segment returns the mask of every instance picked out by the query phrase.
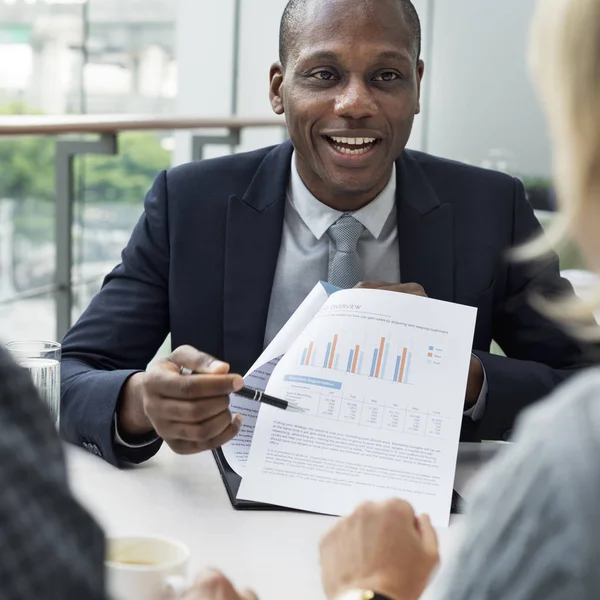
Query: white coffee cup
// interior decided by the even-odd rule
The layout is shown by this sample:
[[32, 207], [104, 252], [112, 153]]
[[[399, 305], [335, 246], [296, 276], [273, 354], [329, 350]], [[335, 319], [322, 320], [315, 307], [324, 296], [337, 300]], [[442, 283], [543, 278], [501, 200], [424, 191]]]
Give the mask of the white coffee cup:
[[187, 586], [187, 573], [190, 551], [182, 542], [166, 538], [153, 536], [110, 537], [107, 541], [106, 569], [107, 589], [110, 598], [114, 600], [168, 600], [179, 598]]

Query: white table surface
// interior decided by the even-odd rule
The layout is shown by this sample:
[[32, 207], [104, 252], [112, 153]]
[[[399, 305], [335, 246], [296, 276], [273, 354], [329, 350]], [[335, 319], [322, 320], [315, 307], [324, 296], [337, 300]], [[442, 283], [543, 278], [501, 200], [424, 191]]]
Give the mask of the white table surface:
[[[140, 466], [119, 470], [84, 450], [68, 445], [66, 449], [70, 481], [74, 493], [105, 529], [107, 535], [138, 534], [155, 534], [179, 539], [189, 546], [192, 554], [191, 575], [208, 566], [218, 567], [240, 586], [249, 586], [259, 593], [261, 600], [322, 600], [318, 562], [318, 542], [321, 535], [333, 524], [335, 519], [314, 514], [233, 510], [211, 453], [185, 457], [174, 454], [165, 444], [155, 458]], [[473, 449], [474, 445], [461, 445], [455, 488], [464, 495], [465, 484], [481, 466], [482, 461], [461, 461], [461, 455]], [[450, 552], [462, 517], [453, 516], [450, 528], [439, 530], [442, 558]]]

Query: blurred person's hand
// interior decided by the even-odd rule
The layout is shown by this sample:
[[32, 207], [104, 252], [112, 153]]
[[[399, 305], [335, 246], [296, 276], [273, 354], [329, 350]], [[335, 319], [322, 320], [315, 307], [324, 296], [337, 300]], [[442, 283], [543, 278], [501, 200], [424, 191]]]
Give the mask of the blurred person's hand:
[[[178, 454], [192, 454], [219, 447], [237, 435], [241, 426], [241, 415], [232, 416], [229, 409], [229, 394], [238, 390], [243, 386], [243, 378], [239, 375], [229, 373], [229, 365], [189, 346], [181, 346], [166, 359], [159, 361], [145, 372], [132, 375], [124, 386], [117, 411], [117, 420], [120, 436], [127, 438], [137, 437], [154, 431]], [[199, 373], [199, 375], [180, 375], [181, 366]]]
[[182, 600], [258, 600], [258, 597], [252, 592], [248, 590], [242, 591], [237, 591], [229, 580], [221, 573], [217, 571], [211, 570], [199, 576], [191, 587], [184, 595]]
[[418, 600], [429, 581], [431, 575], [439, 560], [437, 535], [427, 515], [417, 517], [409, 504], [400, 500], [391, 500], [383, 503], [367, 503], [362, 505], [351, 515], [341, 519], [323, 538], [320, 545], [320, 557], [323, 587], [328, 599], [333, 600], [349, 590], [370, 590], [388, 597], [392, 600]]

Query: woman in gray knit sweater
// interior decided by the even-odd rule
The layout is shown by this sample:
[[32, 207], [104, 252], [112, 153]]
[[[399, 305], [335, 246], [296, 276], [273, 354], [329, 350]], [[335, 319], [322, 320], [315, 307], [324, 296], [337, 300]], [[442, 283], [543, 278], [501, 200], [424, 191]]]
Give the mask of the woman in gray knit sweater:
[[[520, 420], [513, 441], [490, 466], [475, 485], [458, 550], [442, 568], [432, 596], [441, 600], [600, 600], [600, 370], [592, 370], [568, 383], [545, 401], [526, 411]], [[577, 241], [591, 268], [600, 274], [600, 0], [539, 0], [532, 36], [530, 65], [547, 115], [552, 138], [556, 181], [566, 228]], [[362, 508], [348, 519], [341, 520], [323, 542], [321, 555], [324, 585], [329, 598], [368, 598], [371, 590], [390, 600], [412, 600], [419, 597], [438, 558], [435, 537], [426, 519], [417, 518], [408, 510], [403, 521], [399, 502]], [[542, 307], [572, 326], [575, 334], [598, 337], [598, 329], [588, 317], [600, 307], [600, 289], [594, 298], [576, 305], [553, 305]], [[529, 257], [542, 253], [549, 240], [537, 241], [521, 252]], [[561, 231], [550, 232], [549, 241], [557, 241]]]
[[[446, 600], [497, 599], [504, 598], [512, 600], [600, 599], [600, 370], [591, 370], [560, 389], [549, 399], [526, 412], [520, 420], [514, 444], [501, 455], [476, 483], [471, 514], [468, 518], [459, 552], [442, 570], [437, 594]], [[540, 0], [533, 31], [531, 66], [547, 114], [553, 142], [556, 180], [566, 224], [594, 270], [600, 273], [600, 0]], [[575, 331], [587, 336], [598, 332], [576, 324], [600, 304], [598, 293], [595, 298], [576, 306], [554, 307], [553, 311], [566, 320], [575, 320]]]

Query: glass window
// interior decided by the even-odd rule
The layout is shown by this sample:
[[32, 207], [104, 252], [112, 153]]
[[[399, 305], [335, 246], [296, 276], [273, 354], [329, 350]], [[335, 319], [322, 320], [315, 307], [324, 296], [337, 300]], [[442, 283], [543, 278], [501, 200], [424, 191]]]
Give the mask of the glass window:
[[[0, 0], [0, 114], [137, 113], [172, 113], [177, 87], [177, 73], [174, 52], [176, 2], [163, 0]], [[55, 275], [55, 189], [54, 172], [55, 138], [49, 137], [0, 138], [0, 340], [56, 337], [55, 303], [52, 291]], [[117, 264], [122, 250], [142, 210], [142, 200], [158, 171], [171, 165], [172, 134], [147, 132], [119, 135], [119, 157], [83, 157], [76, 160], [75, 185], [73, 272], [76, 319], [100, 286], [103, 276]]]

